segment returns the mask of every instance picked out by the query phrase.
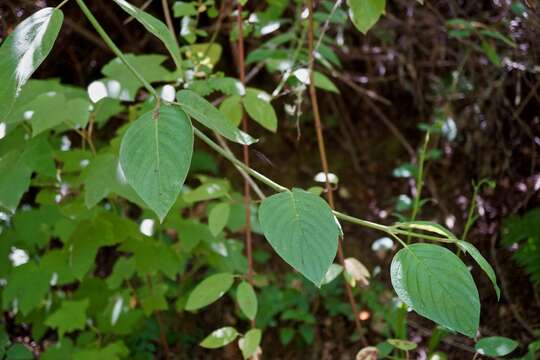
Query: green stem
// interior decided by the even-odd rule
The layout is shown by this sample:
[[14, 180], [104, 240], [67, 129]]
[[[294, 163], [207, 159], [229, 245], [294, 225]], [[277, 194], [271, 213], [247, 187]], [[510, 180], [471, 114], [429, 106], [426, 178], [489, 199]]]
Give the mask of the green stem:
[[194, 127], [194, 134], [214, 150], [250, 175], [265, 184], [279, 192], [289, 191], [287, 188], [275, 182], [244, 164], [244, 163], [240, 161], [233, 155], [224, 149], [219, 145], [209, 138], [201, 131]]
[[[476, 220], [475, 216], [474, 216], [476, 208], [477, 202], [478, 193], [483, 185], [491, 183], [488, 179], [483, 179], [477, 184], [473, 184], [474, 189], [473, 194], [469, 208], [466, 222], [463, 233], [461, 237], [462, 241], [466, 241], [469, 232], [471, 227], [472, 227]], [[458, 247], [457, 252], [458, 257], [462, 250]]]
[[124, 64], [143, 85], [147, 90], [151, 94], [157, 99], [159, 98], [157, 92], [153, 86], [143, 78], [141, 74], [128, 62], [125, 56], [122, 52], [114, 43], [107, 33], [101, 26], [98, 21], [94, 16], [83, 0], [75, 0], [78, 4], [82, 11], [98, 33], [107, 45]]
[[[418, 172], [416, 180], [416, 190], [411, 217], [411, 221], [415, 220], [420, 208], [421, 195], [424, 183], [424, 167], [427, 149], [429, 142], [430, 135], [429, 130], [426, 134], [423, 146], [420, 152], [420, 156], [418, 164]], [[407, 243], [410, 243], [410, 235], [407, 238]]]

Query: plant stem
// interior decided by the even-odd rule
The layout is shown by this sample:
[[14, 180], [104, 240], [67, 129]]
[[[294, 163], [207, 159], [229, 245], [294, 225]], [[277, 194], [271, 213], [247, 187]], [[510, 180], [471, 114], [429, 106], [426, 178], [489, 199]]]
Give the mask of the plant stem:
[[[245, 235], [246, 253], [248, 266], [247, 279], [250, 284], [253, 285], [253, 269], [252, 246], [251, 215], [251, 190], [249, 181], [244, 178], [244, 193], [245, 221], [246, 223], [244, 231]], [[240, 0], [237, 5], [237, 15], [236, 19], [238, 32], [237, 57], [238, 63], [238, 70], [240, 82], [245, 86], [245, 64], [244, 59], [245, 55], [244, 46], [244, 38], [243, 21], [242, 17], [243, 7]], [[250, 161], [248, 145], [243, 144], [243, 161], [246, 167], [249, 167]], [[242, 130], [246, 133], [248, 133], [248, 120], [242, 107]]]
[[172, 36], [175, 41], [175, 43], [179, 43], [177, 39], [176, 34], [172, 20], [169, 7], [168, 0], [162, 0], [162, 6], [166, 23]]
[[234, 155], [225, 150], [208, 137], [201, 131], [194, 127], [194, 134], [214, 150], [231, 162], [236, 165], [242, 169], [247, 173], [268, 186], [279, 192], [289, 191], [287, 188], [277, 183], [256, 171], [251, 168], [246, 166], [243, 162], [239, 161]]
[[63, 7], [69, 0], [65, 0], [63, 1], [58, 5], [54, 8], [56, 9], [59, 9]]
[[[418, 172], [416, 180], [416, 191], [414, 199], [413, 207], [411, 216], [410, 221], [415, 221], [415, 220], [420, 208], [420, 203], [421, 195], [424, 183], [424, 167], [427, 149], [429, 143], [430, 135], [429, 130], [426, 134], [422, 148], [420, 152], [420, 155], [418, 163]], [[410, 243], [411, 238], [409, 235], [407, 238], [407, 243]]]
[[[314, 118], [318, 145], [320, 158], [321, 163], [325, 177], [325, 186], [327, 199], [332, 210], [335, 210], [335, 204], [333, 194], [333, 189], [329, 179], [329, 169], [326, 152], [324, 136], [322, 132], [322, 127], [315, 84], [314, 69], [314, 24], [313, 15], [314, 9], [313, 0], [307, 0], [307, 5], [309, 12], [307, 40], [308, 38], [308, 68], [310, 81], [309, 82], [309, 91]], [[369, 346], [365, 338], [358, 314], [358, 310], [352, 289], [348, 281], [344, 281], [347, 295], [360, 339], [364, 346]], [[338, 258], [341, 265], [345, 269], [345, 259], [342, 242], [344, 238], [338, 239]]]
[[101, 26], [90, 10], [85, 4], [84, 0], [75, 0], [78, 4], [82, 11], [98, 33], [107, 45], [123, 63], [137, 78], [146, 89], [151, 94], [157, 99], [159, 98], [157, 92], [150, 83], [146, 81], [132, 65], [128, 62], [126, 58], [122, 52], [114, 43], [107, 33]]

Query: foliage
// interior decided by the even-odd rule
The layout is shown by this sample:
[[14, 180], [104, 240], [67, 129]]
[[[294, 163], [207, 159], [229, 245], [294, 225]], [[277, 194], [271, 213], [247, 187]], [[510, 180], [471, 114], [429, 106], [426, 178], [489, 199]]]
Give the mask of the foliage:
[[525, 268], [531, 279], [535, 284], [540, 285], [540, 208], [536, 208], [526, 213], [522, 216], [511, 216], [505, 219], [502, 230], [502, 235], [503, 243], [508, 246], [516, 246], [517, 250], [512, 255], [519, 264]]
[[[325, 32], [329, 24], [346, 27], [348, 12], [355, 27], [366, 34], [385, 13], [386, 0], [348, 1], [345, 11], [338, 2], [321, 1], [321, 11], [305, 15], [302, 2], [294, 2], [295, 17], [290, 31], [264, 38], [286, 23], [287, 1], [269, 1], [264, 10], [237, 11], [241, 25], [230, 32], [230, 42], [244, 41], [243, 35], [257, 39], [262, 45], [247, 54], [245, 64], [256, 64], [280, 80], [271, 94], [215, 70], [224, 50], [198, 23], [200, 16], [211, 20], [220, 15], [214, 1], [176, 1], [172, 7], [174, 17], [181, 18], [181, 38], [161, 20], [123, 0], [113, 2], [162, 42], [170, 57], [159, 54], [123, 54], [83, 0], [76, 0], [40, 10], [17, 26], [0, 46], [0, 121], [7, 131], [0, 143], [0, 206], [3, 210], [0, 226], [0, 268], [2, 308], [11, 324], [29, 329], [32, 340], [52, 343], [40, 354], [45, 359], [67, 358], [80, 359], [144, 359], [169, 356], [171, 344], [216, 349], [235, 343], [244, 359], [261, 354], [266, 330], [277, 326], [281, 344], [313, 344], [317, 322], [311, 304], [319, 300], [329, 315], [357, 319], [341, 298], [361, 286], [372, 286], [362, 297], [383, 325], [387, 341], [378, 345], [379, 352], [413, 351], [418, 345], [406, 339], [406, 307], [450, 330], [475, 338], [480, 324], [480, 299], [474, 279], [459, 256], [443, 246], [451, 245], [468, 253], [489, 278], [500, 298], [495, 271], [477, 248], [436, 223], [416, 220], [423, 205], [424, 164], [441, 156], [428, 150], [430, 136], [440, 133], [449, 136], [449, 121], [424, 125], [425, 139], [416, 164], [402, 164], [393, 175], [414, 178], [418, 188], [413, 200], [403, 193], [396, 209], [399, 222], [386, 226], [333, 210], [316, 189], [288, 189], [237, 159], [225, 140], [247, 147], [259, 141], [239, 126], [246, 114], [268, 137], [282, 128], [276, 101], [286, 86], [297, 100], [289, 110], [300, 119], [306, 87], [332, 93], [341, 92], [331, 78], [342, 66]], [[76, 4], [116, 57], [101, 69], [102, 78], [90, 83], [86, 89], [63, 84], [56, 80], [29, 80], [50, 52], [62, 26], [62, 7]], [[344, 221], [384, 233], [404, 247], [395, 254], [390, 269], [392, 284], [401, 302], [379, 302], [383, 291], [362, 262], [352, 256], [335, 265]], [[529, 240], [515, 255], [538, 282], [533, 254], [540, 232], [524, 233], [520, 228], [533, 231], [534, 214], [508, 221], [507, 244]], [[453, 37], [479, 36], [484, 53], [497, 67], [502, 64], [490, 40], [514, 47], [513, 42], [495, 30], [455, 19], [447, 23]], [[244, 177], [268, 187], [275, 193], [258, 201], [239, 195], [228, 177], [219, 174], [217, 160], [207, 152], [208, 147], [232, 163]], [[301, 275], [290, 273], [279, 279], [271, 270], [253, 274], [253, 263], [263, 269], [273, 253], [260, 248], [251, 253], [251, 243], [237, 240], [244, 228], [264, 236], [275, 253]], [[235, 321], [220, 318], [210, 334], [186, 330], [181, 319], [206, 314], [233, 301]], [[0, 328], [0, 358], [29, 359], [34, 354]], [[514, 341], [486, 338], [477, 343], [478, 353], [502, 356], [497, 341], [513, 351]], [[314, 54], [304, 44], [312, 20], [320, 30]], [[171, 59], [174, 71], [164, 65]]]

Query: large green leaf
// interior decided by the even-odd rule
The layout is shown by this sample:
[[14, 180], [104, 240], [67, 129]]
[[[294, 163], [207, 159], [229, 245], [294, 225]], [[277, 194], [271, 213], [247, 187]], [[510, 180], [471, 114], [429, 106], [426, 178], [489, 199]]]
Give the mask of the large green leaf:
[[164, 105], [158, 109], [144, 114], [131, 125], [123, 138], [120, 150], [120, 163], [128, 182], [142, 199], [158, 216], [162, 221], [176, 200], [189, 170], [193, 149], [193, 130], [190, 120], [180, 108]]
[[470, 337], [474, 337], [479, 326], [480, 306], [478, 291], [471, 275], [464, 263], [454, 254], [446, 248], [437, 245], [417, 243], [400, 250], [395, 256], [391, 265], [391, 279], [393, 287], [401, 300], [419, 314], [432, 320], [441, 325]]
[[460, 248], [464, 251], [468, 253], [477, 263], [486, 274], [492, 283], [496, 293], [498, 299], [500, 299], [500, 289], [497, 283], [496, 275], [494, 269], [482, 255], [476, 247], [470, 243], [465, 241], [458, 240], [457, 243]]
[[229, 289], [232, 286], [234, 279], [233, 275], [228, 273], [221, 273], [210, 276], [201, 282], [201, 283], [196, 286], [189, 296], [186, 304], [185, 309], [189, 311], [193, 311], [206, 306], [214, 302], [223, 296]]
[[170, 53], [177, 67], [181, 72], [182, 66], [179, 47], [175, 39], [167, 27], [163, 22], [142, 10], [136, 7], [124, 0], [112, 0], [116, 3], [125, 11], [139, 22], [151, 33], [162, 41], [167, 49]]
[[326, 202], [318, 196], [300, 189], [293, 190], [277, 194], [265, 199], [259, 208], [259, 218], [265, 236], [277, 253], [289, 264], [317, 286], [320, 286], [337, 252], [338, 238], [340, 231], [336, 220]]
[[385, 13], [386, 0], [347, 0], [347, 5], [348, 3], [350, 9], [349, 13], [351, 17], [352, 22], [361, 32], [365, 34], [372, 27], [373, 27], [380, 17], [381, 15]]
[[37, 12], [18, 25], [13, 32], [9, 35], [0, 48], [0, 121], [4, 121], [11, 110], [16, 99], [20, 93], [22, 88], [34, 72], [41, 64], [48, 55], [53, 46], [61, 27], [63, 20], [63, 14], [60, 10], [48, 7]]
[[177, 100], [187, 113], [205, 126], [219, 133], [230, 140], [242, 144], [249, 145], [257, 141], [252, 137], [236, 128], [227, 118], [227, 117], [205, 99], [196, 93], [190, 90], [182, 90], [177, 93]]

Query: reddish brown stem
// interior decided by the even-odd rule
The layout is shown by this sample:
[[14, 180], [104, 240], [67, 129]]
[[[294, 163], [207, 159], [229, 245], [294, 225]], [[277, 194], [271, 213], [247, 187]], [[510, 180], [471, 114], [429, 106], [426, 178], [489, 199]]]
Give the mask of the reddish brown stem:
[[[250, 207], [251, 201], [251, 188], [248, 181], [244, 179], [244, 201], [246, 222], [245, 229], [245, 237], [246, 253], [248, 265], [248, 269], [247, 278], [249, 283], [253, 285], [253, 270], [252, 247], [251, 216], [251, 211]], [[238, 45], [237, 43], [238, 70], [241, 83], [245, 86], [245, 66], [244, 59], [245, 55], [244, 50], [244, 36], [242, 14], [243, 8], [240, 2], [238, 2], [237, 11]], [[250, 161], [248, 145], [243, 145], [243, 161], [245, 165], [249, 167]], [[244, 111], [242, 114], [242, 128], [244, 132], [248, 133], [248, 122]]]
[[[309, 91], [315, 124], [316, 132], [321, 164], [325, 175], [325, 188], [328, 201], [331, 208], [335, 210], [335, 204], [333, 194], [333, 189], [328, 177], [329, 169], [326, 152], [324, 137], [322, 131], [322, 126], [318, 104], [313, 70], [314, 64], [314, 28], [313, 13], [314, 11], [313, 0], [307, 0], [307, 5], [309, 10], [308, 27], [308, 44], [309, 62], [308, 66], [310, 78]], [[363, 333], [361, 324], [358, 315], [357, 308], [351, 286], [346, 280], [345, 285], [347, 295], [354, 317], [359, 336], [364, 346], [368, 345]], [[345, 259], [341, 240], [338, 240], [338, 258], [341, 265], [345, 268]]]

